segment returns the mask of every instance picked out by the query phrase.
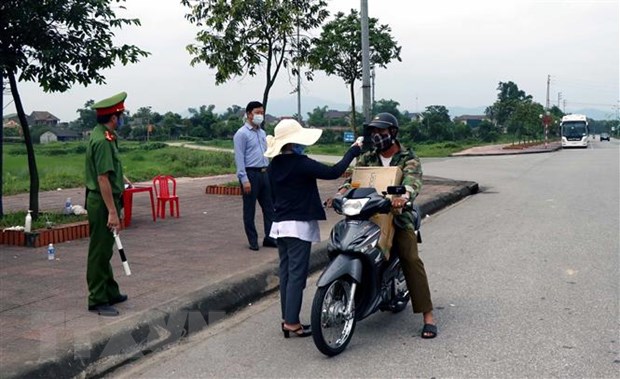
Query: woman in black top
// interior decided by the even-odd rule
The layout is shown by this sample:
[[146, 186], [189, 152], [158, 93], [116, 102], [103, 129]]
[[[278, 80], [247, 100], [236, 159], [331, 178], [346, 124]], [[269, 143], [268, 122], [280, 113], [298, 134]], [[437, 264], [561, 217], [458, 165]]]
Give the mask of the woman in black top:
[[317, 185], [317, 179], [333, 180], [339, 178], [345, 171], [355, 157], [359, 156], [361, 149], [361, 141], [356, 141], [339, 162], [332, 166], [328, 166], [314, 160], [303, 154], [304, 147], [315, 144], [323, 131], [319, 129], [303, 128], [296, 120], [289, 119], [281, 121], [275, 128], [273, 136], [267, 136], [268, 148], [264, 155], [273, 159], [268, 168], [268, 172], [271, 185], [275, 213], [270, 236], [277, 239], [280, 262], [279, 268], [282, 317], [284, 321], [281, 326], [286, 339], [291, 333], [302, 338], [311, 335], [310, 325], [302, 325], [299, 318], [303, 293], [306, 283], [312, 242], [320, 242], [318, 221], [327, 219], [321, 201]]

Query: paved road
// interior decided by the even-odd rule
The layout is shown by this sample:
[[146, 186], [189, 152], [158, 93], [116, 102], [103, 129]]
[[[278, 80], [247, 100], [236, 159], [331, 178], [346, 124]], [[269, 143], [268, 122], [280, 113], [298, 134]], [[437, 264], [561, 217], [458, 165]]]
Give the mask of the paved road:
[[[472, 180], [480, 184], [483, 192], [424, 220], [424, 240], [421, 249], [429, 274], [440, 332], [436, 340], [428, 341], [420, 339], [421, 318], [411, 316], [410, 309], [397, 315], [377, 314], [359, 324], [348, 350], [338, 357], [327, 359], [317, 351], [311, 340], [284, 340], [279, 332], [279, 304], [276, 296], [269, 297], [174, 348], [147, 358], [112, 375], [120, 378], [207, 377], [529, 377], [612, 378], [620, 373], [619, 318], [619, 158], [618, 140], [611, 143], [595, 143], [587, 150], [564, 150], [553, 154], [435, 159], [425, 162], [425, 172], [430, 175]], [[315, 275], [309, 282], [303, 313], [307, 322], [314, 288]]]

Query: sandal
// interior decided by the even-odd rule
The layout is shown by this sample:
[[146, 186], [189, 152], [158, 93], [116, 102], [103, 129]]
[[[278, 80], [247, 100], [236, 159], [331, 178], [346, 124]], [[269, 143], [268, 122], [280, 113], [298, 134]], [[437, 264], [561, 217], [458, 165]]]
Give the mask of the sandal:
[[292, 333], [294, 335], [298, 337], [307, 337], [313, 334], [309, 325], [303, 325], [303, 324], [295, 330], [291, 330], [286, 328], [282, 324], [282, 331], [285, 339], [286, 338], [290, 338], [290, 334]]
[[424, 326], [421, 334], [421, 338], [426, 339], [431, 339], [436, 337], [437, 335], [437, 326], [432, 324], [424, 324]]

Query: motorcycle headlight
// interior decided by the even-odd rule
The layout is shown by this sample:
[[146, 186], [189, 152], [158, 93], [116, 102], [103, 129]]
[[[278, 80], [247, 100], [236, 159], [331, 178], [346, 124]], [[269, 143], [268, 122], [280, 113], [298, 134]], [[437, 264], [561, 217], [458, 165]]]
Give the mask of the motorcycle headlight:
[[359, 215], [364, 205], [371, 199], [367, 198], [361, 199], [346, 199], [343, 204], [342, 209], [343, 214], [347, 216], [352, 216]]

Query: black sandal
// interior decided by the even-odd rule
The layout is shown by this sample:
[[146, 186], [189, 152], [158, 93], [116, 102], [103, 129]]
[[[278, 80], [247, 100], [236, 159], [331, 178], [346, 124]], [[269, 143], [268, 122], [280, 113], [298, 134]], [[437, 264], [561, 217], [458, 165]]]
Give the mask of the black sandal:
[[303, 325], [294, 330], [286, 329], [282, 323], [282, 331], [284, 335], [284, 338], [290, 338], [290, 334], [292, 333], [294, 335], [298, 337], [307, 337], [313, 334], [309, 325]]
[[437, 331], [437, 326], [432, 324], [424, 324], [424, 326], [421, 334], [421, 338], [426, 339], [431, 339], [436, 337], [437, 335], [438, 329]]

